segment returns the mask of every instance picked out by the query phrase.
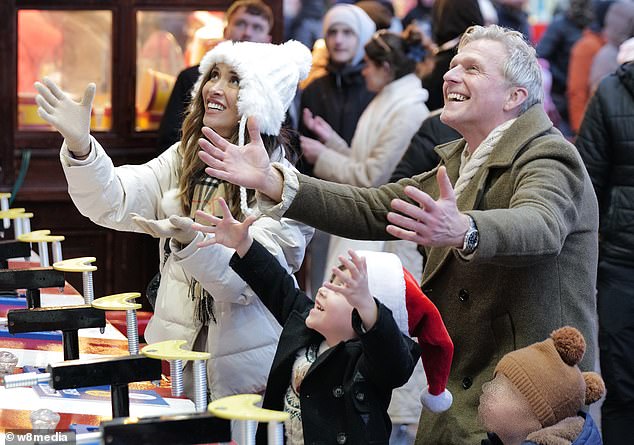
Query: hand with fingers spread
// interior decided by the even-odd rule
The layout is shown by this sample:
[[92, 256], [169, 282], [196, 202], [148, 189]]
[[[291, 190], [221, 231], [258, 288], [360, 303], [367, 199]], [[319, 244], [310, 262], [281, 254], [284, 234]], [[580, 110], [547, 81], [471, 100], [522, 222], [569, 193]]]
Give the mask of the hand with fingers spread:
[[242, 147], [230, 143], [210, 128], [203, 127], [202, 132], [207, 139], [203, 138], [199, 139], [199, 146], [203, 150], [199, 152], [199, 158], [209, 166], [205, 169], [206, 173], [216, 178], [244, 187], [261, 191], [273, 199], [281, 199], [282, 183], [282, 178], [271, 165], [270, 159], [262, 140], [257, 123], [254, 118], [249, 118], [247, 124], [250, 142]]
[[175, 215], [173, 215], [166, 219], [156, 220], [145, 218], [135, 213], [132, 213], [132, 221], [144, 232], [155, 238], [172, 238], [183, 245], [187, 245], [192, 242], [196, 235], [196, 230], [192, 229], [193, 221], [191, 218]]
[[306, 160], [312, 164], [316, 163], [317, 160], [323, 151], [328, 150], [326, 146], [317, 140], [304, 136], [300, 136], [300, 144], [303, 156], [307, 159]]
[[350, 305], [357, 309], [362, 320], [364, 328], [368, 330], [372, 328], [376, 322], [378, 315], [378, 309], [376, 303], [369, 290], [367, 266], [365, 258], [360, 256], [353, 250], [348, 250], [349, 259], [339, 255], [339, 260], [346, 270], [342, 270], [336, 267], [332, 268], [332, 274], [339, 280], [323, 283], [325, 287], [344, 296]]
[[222, 211], [223, 217], [219, 218], [200, 210], [196, 211], [196, 217], [210, 224], [206, 225], [194, 223], [192, 227], [196, 230], [214, 235], [214, 236], [198, 244], [198, 247], [204, 247], [215, 244], [221, 244], [227, 247], [235, 249], [238, 255], [242, 258], [247, 253], [252, 244], [253, 239], [249, 233], [249, 227], [257, 220], [257, 216], [253, 215], [248, 216], [242, 223], [234, 219], [227, 204], [223, 198], [219, 198], [217, 202], [220, 206]]
[[387, 218], [391, 224], [386, 227], [389, 234], [404, 240], [413, 241], [421, 245], [439, 247], [462, 247], [465, 235], [469, 227], [469, 217], [458, 210], [456, 203], [456, 197], [444, 166], [439, 168], [436, 177], [439, 186], [440, 194], [439, 199], [435, 200], [426, 193], [414, 187], [409, 186], [404, 189], [405, 194], [419, 205], [412, 204], [400, 199], [392, 200], [391, 205], [395, 212], [389, 212]]
[[334, 131], [330, 125], [322, 118], [319, 116], [314, 116], [310, 109], [304, 107], [303, 112], [303, 122], [306, 127], [314, 133], [321, 142], [326, 142], [331, 138]]
[[90, 151], [90, 120], [91, 110], [96, 88], [94, 82], [87, 85], [81, 102], [76, 102], [65, 93], [50, 79], [46, 77], [40, 82], [35, 82], [34, 87], [38, 92], [36, 99], [38, 106], [38, 115], [57, 129], [63, 136], [69, 149], [76, 157], [81, 158], [87, 156]]

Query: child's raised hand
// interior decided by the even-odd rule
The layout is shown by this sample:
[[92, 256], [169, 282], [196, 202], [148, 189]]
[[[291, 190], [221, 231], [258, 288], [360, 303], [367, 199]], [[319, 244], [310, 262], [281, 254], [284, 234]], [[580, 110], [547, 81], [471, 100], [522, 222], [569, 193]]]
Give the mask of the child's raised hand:
[[350, 305], [357, 309], [367, 331], [375, 324], [378, 314], [377, 306], [370, 292], [368, 283], [367, 268], [365, 258], [358, 255], [353, 250], [349, 250], [350, 259], [339, 255], [339, 260], [346, 270], [342, 270], [335, 267], [331, 271], [339, 280], [339, 284], [329, 282], [323, 283], [325, 287], [344, 296], [348, 301]]
[[197, 152], [199, 157], [208, 167], [204, 170], [209, 175], [243, 187], [264, 191], [269, 175], [277, 176], [272, 166], [264, 144], [255, 118], [248, 118], [247, 127], [250, 139], [249, 143], [243, 146], [238, 146], [231, 143], [218, 134], [213, 129], [203, 126], [202, 131], [204, 137], [198, 140], [201, 151]]
[[215, 244], [221, 244], [227, 247], [235, 249], [240, 257], [244, 256], [251, 246], [252, 242], [252, 238], [249, 234], [249, 228], [258, 217], [254, 215], [248, 216], [242, 223], [234, 219], [224, 199], [220, 197], [217, 202], [220, 206], [222, 211], [223, 217], [219, 218], [200, 210], [196, 211], [196, 217], [210, 224], [206, 225], [195, 223], [191, 226], [194, 230], [198, 230], [205, 233], [213, 234], [214, 236], [198, 244], [200, 248]]

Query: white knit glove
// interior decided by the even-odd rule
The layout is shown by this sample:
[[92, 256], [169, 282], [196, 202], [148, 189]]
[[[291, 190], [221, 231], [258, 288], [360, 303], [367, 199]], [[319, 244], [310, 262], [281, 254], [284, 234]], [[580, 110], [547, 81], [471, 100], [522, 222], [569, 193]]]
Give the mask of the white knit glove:
[[133, 222], [144, 232], [155, 238], [172, 238], [183, 245], [189, 245], [198, 233], [191, 227], [194, 222], [191, 218], [175, 215], [170, 216], [168, 219], [154, 220], [145, 218], [135, 213], [131, 213]]
[[70, 151], [77, 157], [86, 156], [90, 151], [90, 122], [91, 110], [96, 88], [95, 83], [90, 83], [86, 88], [81, 102], [75, 102], [50, 79], [46, 77], [41, 82], [35, 82], [34, 86], [39, 94], [35, 97], [38, 105], [38, 115], [57, 129], [63, 136]]

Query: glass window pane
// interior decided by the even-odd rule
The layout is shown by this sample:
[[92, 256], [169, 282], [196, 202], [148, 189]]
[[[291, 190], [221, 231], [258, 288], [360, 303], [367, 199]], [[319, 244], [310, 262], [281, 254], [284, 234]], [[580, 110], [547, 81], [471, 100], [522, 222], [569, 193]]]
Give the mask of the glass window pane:
[[223, 21], [224, 11], [138, 11], [137, 16], [137, 74], [136, 97], [136, 130], [141, 131], [157, 129], [177, 75], [186, 67], [198, 64], [210, 45], [222, 39], [224, 26]]
[[18, 130], [51, 130], [50, 126], [38, 116], [33, 83], [45, 76], [50, 77], [64, 90], [79, 100], [88, 82], [95, 82], [97, 86], [91, 122], [92, 130], [107, 130], [111, 128], [111, 117], [112, 15], [111, 11], [66, 11], [18, 10]]

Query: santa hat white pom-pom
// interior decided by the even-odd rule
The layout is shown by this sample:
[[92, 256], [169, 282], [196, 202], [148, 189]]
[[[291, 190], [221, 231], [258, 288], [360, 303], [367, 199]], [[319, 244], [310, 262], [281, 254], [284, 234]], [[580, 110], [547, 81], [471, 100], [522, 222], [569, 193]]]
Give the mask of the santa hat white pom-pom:
[[182, 206], [179, 197], [179, 188], [173, 188], [164, 193], [161, 202], [161, 207], [166, 216], [177, 215], [183, 216]]
[[446, 388], [440, 395], [434, 395], [430, 394], [427, 386], [422, 392], [421, 397], [421, 401], [423, 406], [430, 411], [434, 413], [439, 413], [448, 410], [451, 406], [453, 401], [453, 397], [450, 391]]

